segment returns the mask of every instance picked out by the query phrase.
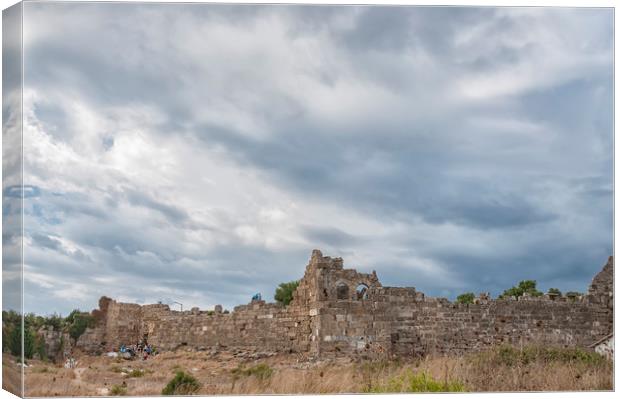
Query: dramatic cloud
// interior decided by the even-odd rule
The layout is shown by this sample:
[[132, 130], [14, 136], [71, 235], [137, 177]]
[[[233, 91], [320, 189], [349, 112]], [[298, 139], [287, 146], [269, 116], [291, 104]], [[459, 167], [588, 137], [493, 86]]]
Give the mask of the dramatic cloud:
[[26, 199], [25, 309], [43, 313], [93, 308], [101, 294], [137, 302], [179, 301], [186, 307], [245, 304], [256, 291], [271, 299], [276, 284], [300, 277], [313, 247], [345, 259], [345, 266], [377, 272], [384, 285], [414, 286], [430, 295], [455, 296], [464, 291], [497, 293], [524, 278], [537, 279], [542, 289], [583, 290], [612, 252], [612, 139], [613, 13], [611, 9], [250, 6], [180, 4], [64, 3], [26, 3], [24, 14], [25, 85], [24, 108], [25, 183], [31, 188]]

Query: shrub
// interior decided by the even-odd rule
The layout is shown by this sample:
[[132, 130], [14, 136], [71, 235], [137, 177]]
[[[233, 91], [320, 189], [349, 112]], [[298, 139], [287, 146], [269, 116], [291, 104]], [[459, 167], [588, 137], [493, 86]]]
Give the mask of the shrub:
[[474, 293], [470, 292], [467, 292], [457, 296], [456, 301], [457, 303], [466, 304], [473, 304], [474, 302], [475, 297]]
[[562, 292], [557, 288], [549, 288], [548, 292], [549, 294], [553, 294], [561, 296], [562, 294]]
[[142, 377], [145, 375], [145, 371], [143, 370], [135, 369], [128, 373], [128, 377], [133, 378], [137, 378]]
[[109, 369], [111, 372], [120, 373], [124, 371], [124, 368], [121, 367], [117, 365], [113, 365], [115, 366], [110, 367], [110, 369]]
[[273, 373], [273, 369], [266, 364], [262, 363], [257, 365], [256, 365], [246, 369], [240, 366], [232, 370], [232, 372], [235, 377], [244, 376], [254, 376], [260, 380], [265, 380], [269, 378]]
[[110, 390], [110, 395], [113, 396], [123, 396], [127, 394], [127, 388], [121, 385], [113, 385]]
[[196, 379], [190, 374], [182, 371], [178, 371], [175, 376], [166, 386], [162, 391], [162, 395], [189, 395], [196, 392], [200, 387], [200, 385]]
[[439, 381], [424, 371], [415, 374], [412, 370], [406, 370], [403, 374], [389, 379], [387, 383], [370, 388], [366, 392], [379, 393], [402, 392], [465, 392], [465, 387], [461, 382], [454, 380]]
[[530, 295], [535, 297], [542, 296], [542, 292], [536, 289], [536, 284], [537, 284], [535, 280], [523, 280], [516, 286], [511, 287], [511, 288], [504, 291], [499, 297], [504, 298], [513, 296], [519, 298], [517, 297], [523, 296], [526, 292]]
[[300, 281], [296, 280], [297, 281], [293, 281], [286, 283], [281, 283], [277, 288], [275, 293], [274, 298], [277, 302], [284, 304], [286, 307], [290, 303], [293, 297], [294, 292], [299, 285]]

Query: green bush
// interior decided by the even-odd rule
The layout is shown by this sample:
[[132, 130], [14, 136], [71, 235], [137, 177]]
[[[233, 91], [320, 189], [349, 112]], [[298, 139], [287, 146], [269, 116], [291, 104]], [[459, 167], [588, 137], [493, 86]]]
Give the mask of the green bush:
[[182, 371], [178, 371], [175, 376], [166, 386], [162, 391], [162, 395], [189, 395], [195, 393], [200, 387], [200, 385], [196, 379], [190, 374]]
[[128, 377], [133, 378], [137, 378], [142, 377], [145, 375], [145, 371], [143, 370], [135, 369], [128, 373]]
[[273, 373], [273, 369], [266, 364], [262, 363], [257, 365], [256, 365], [246, 369], [240, 366], [232, 370], [232, 374], [236, 377], [245, 376], [254, 376], [260, 380], [265, 380], [269, 378]]
[[300, 281], [296, 280], [297, 281], [293, 281], [286, 283], [281, 283], [277, 288], [275, 293], [274, 298], [278, 303], [282, 303], [286, 306], [290, 303], [293, 297], [293, 294], [299, 285]]
[[549, 288], [548, 292], [549, 294], [553, 294], [561, 296], [562, 294], [562, 292], [557, 288]]
[[424, 371], [416, 373], [411, 370], [407, 370], [402, 374], [396, 377], [389, 379], [387, 383], [378, 385], [367, 389], [367, 392], [374, 393], [414, 392], [465, 392], [465, 387], [461, 382], [453, 380], [439, 381]]
[[110, 395], [113, 396], [123, 396], [127, 394], [127, 388], [121, 385], [113, 385], [110, 390]]
[[457, 303], [466, 304], [473, 304], [474, 302], [475, 297], [474, 293], [470, 292], [467, 292], [457, 296], [456, 301]]

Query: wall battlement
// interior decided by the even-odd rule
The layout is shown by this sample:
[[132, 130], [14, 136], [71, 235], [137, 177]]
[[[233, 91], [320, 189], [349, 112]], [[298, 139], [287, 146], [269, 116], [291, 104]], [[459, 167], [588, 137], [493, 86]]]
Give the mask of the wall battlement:
[[76, 345], [87, 351], [102, 351], [137, 342], [145, 337], [160, 350], [172, 350], [182, 346], [201, 348], [235, 348], [253, 351], [296, 352], [312, 358], [341, 356], [374, 358], [411, 356], [431, 354], [457, 354], [484, 349], [499, 344], [516, 344], [537, 343], [553, 345], [586, 347], [613, 332], [613, 257], [594, 278], [585, 297], [571, 299], [550, 295], [512, 299], [491, 300], [488, 294], [481, 294], [472, 305], [453, 303], [444, 298], [427, 297], [412, 287], [383, 287], [375, 273], [360, 273], [353, 269], [345, 269], [342, 258], [325, 257], [319, 250], [314, 250], [292, 301], [288, 306], [260, 301], [238, 306], [231, 313], [223, 313], [220, 306], [214, 311], [199, 310], [175, 311], [162, 304], [142, 305], [122, 303], [103, 297], [94, 313], [99, 321], [96, 327], [87, 330]]

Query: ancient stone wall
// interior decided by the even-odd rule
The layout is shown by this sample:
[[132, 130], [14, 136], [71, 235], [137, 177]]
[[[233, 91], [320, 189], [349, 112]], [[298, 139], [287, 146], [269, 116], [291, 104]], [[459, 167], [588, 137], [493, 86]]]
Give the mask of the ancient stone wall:
[[146, 336], [149, 342], [162, 350], [172, 350], [182, 346], [201, 348], [223, 347], [257, 351], [297, 352], [313, 357], [400, 357], [439, 353], [460, 353], [479, 350], [503, 343], [515, 344], [538, 343], [566, 346], [587, 346], [607, 335], [613, 330], [613, 258], [594, 279], [586, 297], [572, 299], [548, 295], [540, 298], [524, 297], [516, 299], [491, 300], [484, 294], [473, 304], [456, 304], [442, 298], [430, 298], [413, 288], [382, 287], [375, 272], [367, 274], [344, 268], [342, 259], [325, 257], [316, 249], [289, 306], [259, 301], [237, 307], [230, 313], [193, 309], [189, 311], [173, 311], [166, 305], [135, 305], [103, 300], [97, 315], [101, 322], [79, 339], [78, 346], [91, 351], [96, 347], [106, 350], [133, 343]]
[[[585, 347], [613, 331], [613, 264], [613, 259], [609, 258], [608, 262], [603, 269], [594, 279], [587, 296], [582, 298], [523, 297], [518, 300], [513, 299], [491, 300], [485, 295], [474, 304], [456, 304], [442, 298], [430, 298], [412, 288], [382, 287], [372, 283], [365, 297], [344, 300], [332, 297], [320, 307], [321, 340], [319, 352], [349, 356], [358, 355], [371, 357], [384, 356], [407, 356], [434, 353], [461, 353], [478, 350], [501, 344], [520, 345], [530, 343]], [[362, 281], [365, 276], [361, 275], [357, 278]]]

